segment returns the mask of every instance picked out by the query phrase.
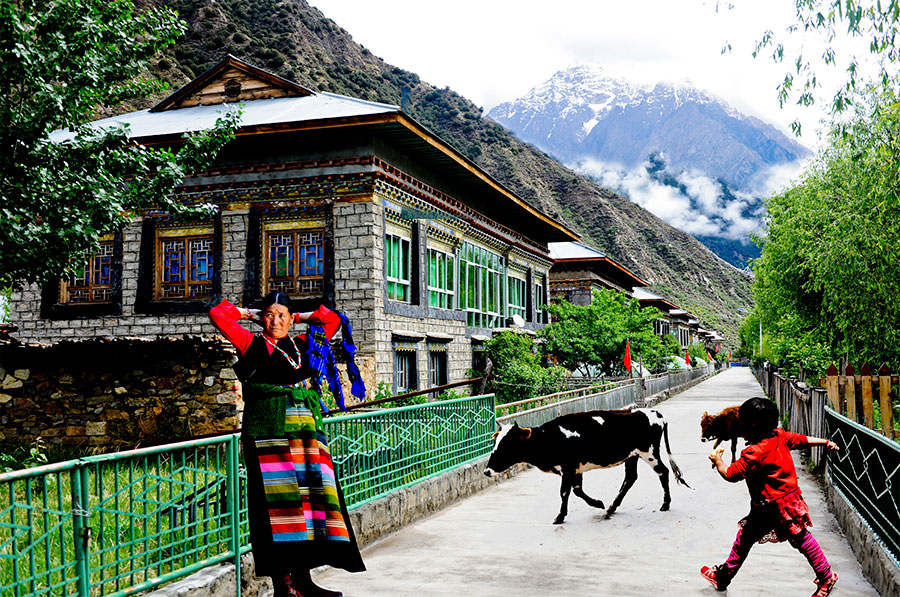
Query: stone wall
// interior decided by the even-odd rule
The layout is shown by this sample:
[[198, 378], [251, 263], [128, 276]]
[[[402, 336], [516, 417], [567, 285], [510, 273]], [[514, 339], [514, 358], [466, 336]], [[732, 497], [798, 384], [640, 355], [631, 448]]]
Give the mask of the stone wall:
[[[131, 339], [92, 339], [60, 342], [49, 345], [23, 345], [11, 342], [0, 342], [0, 442], [32, 442], [38, 435], [49, 444], [98, 447], [114, 447], [177, 441], [188, 438], [238, 429], [243, 408], [241, 386], [232, 367], [237, 357], [230, 344], [218, 338], [189, 336], [185, 338]], [[356, 361], [368, 389], [375, 384], [373, 357], [357, 357]], [[347, 405], [354, 403], [345, 366], [338, 363]]]
[[828, 479], [825, 485], [826, 499], [829, 509], [836, 517], [854, 554], [859, 562], [866, 578], [881, 595], [900, 595], [900, 570], [895, 560], [887, 551], [862, 517]]
[[49, 444], [113, 447], [180, 440], [189, 437], [231, 430], [239, 427], [239, 414], [242, 408], [240, 385], [231, 367], [236, 357], [232, 348], [221, 341], [196, 337], [150, 341], [135, 339], [94, 339], [82, 341], [62, 341], [48, 346], [0, 343], [0, 441], [30, 442], [39, 435]]

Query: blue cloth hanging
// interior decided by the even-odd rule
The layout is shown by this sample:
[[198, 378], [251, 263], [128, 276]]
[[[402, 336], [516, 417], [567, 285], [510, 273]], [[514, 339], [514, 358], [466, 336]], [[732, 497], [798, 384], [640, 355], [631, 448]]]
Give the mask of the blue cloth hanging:
[[[321, 392], [321, 378], [326, 380], [332, 394], [341, 410], [346, 411], [343, 392], [339, 374], [336, 365], [336, 360], [327, 337], [321, 325], [310, 325], [307, 337], [307, 364], [318, 373], [313, 379]], [[341, 326], [342, 342], [341, 346], [342, 356], [347, 365], [348, 376], [351, 382], [351, 394], [361, 400], [365, 397], [365, 386], [361, 376], [360, 371], [354, 360], [356, 351], [352, 336], [352, 327], [348, 318], [342, 312], [335, 312], [341, 318]], [[329, 412], [323, 402], [322, 407], [325, 413]]]

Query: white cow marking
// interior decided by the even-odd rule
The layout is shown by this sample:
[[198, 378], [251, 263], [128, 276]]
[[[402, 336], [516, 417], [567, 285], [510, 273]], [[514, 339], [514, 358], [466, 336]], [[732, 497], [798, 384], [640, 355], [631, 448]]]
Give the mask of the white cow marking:
[[559, 428], [561, 432], [565, 435], [566, 438], [579, 437], [581, 435], [577, 432], [571, 431], [561, 426]]
[[601, 416], [593, 416], [595, 417], [591, 417], [600, 425], [602, 425], [606, 422], [605, 421]]
[[641, 409], [635, 409], [635, 412], [641, 412], [646, 416], [651, 427], [658, 427], [662, 428], [665, 424], [665, 420], [663, 416], [657, 411], [651, 409], [643, 408]]

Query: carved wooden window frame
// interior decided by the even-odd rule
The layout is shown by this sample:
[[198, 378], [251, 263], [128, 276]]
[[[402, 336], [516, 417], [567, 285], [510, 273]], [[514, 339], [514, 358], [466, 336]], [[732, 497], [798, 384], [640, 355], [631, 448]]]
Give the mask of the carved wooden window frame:
[[[274, 291], [280, 291], [294, 298], [309, 298], [322, 297], [325, 287], [326, 221], [319, 218], [305, 219], [266, 219], [262, 220], [261, 249], [261, 272], [262, 296]], [[284, 275], [274, 275], [272, 271], [273, 263], [271, 241], [280, 237], [285, 238], [290, 237], [290, 255], [284, 260], [289, 272]], [[309, 261], [300, 257], [308, 258], [308, 253], [300, 248], [315, 246], [315, 274], [309, 274], [307, 267]], [[319, 242], [314, 245], [310, 244], [298, 245], [303, 235], [307, 235], [311, 238], [317, 236]]]

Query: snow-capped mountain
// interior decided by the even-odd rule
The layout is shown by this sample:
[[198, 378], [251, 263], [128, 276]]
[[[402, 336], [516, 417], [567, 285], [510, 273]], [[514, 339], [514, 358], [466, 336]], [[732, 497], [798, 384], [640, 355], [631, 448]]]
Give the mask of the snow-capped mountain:
[[600, 66], [582, 65], [559, 72], [523, 97], [494, 107], [487, 115], [512, 131], [518, 136], [567, 164], [575, 166], [586, 161], [596, 161], [630, 168], [645, 162], [651, 154], [662, 153], [670, 168], [678, 170], [698, 170], [715, 179], [720, 179], [739, 190], [751, 189], [757, 182], [756, 177], [774, 165], [793, 162], [810, 154], [807, 149], [774, 127], [755, 117], [744, 115], [723, 101], [695, 87], [689, 82], [643, 85], [607, 75]]

